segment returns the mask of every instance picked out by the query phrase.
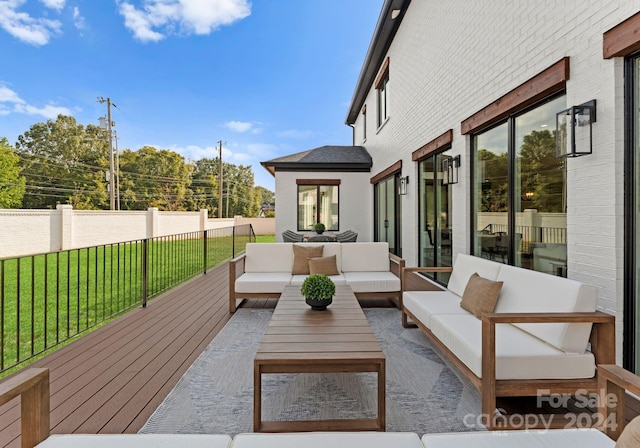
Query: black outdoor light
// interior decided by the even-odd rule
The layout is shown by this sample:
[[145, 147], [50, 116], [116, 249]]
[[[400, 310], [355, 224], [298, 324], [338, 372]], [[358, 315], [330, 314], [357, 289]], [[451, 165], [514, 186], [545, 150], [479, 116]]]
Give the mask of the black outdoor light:
[[577, 157], [585, 155], [592, 154], [592, 123], [596, 122], [596, 99], [577, 106], [573, 106], [556, 114], [556, 153], [557, 157]]
[[399, 182], [399, 194], [402, 195], [406, 195], [407, 193], [407, 186], [409, 182], [409, 177], [407, 176], [405, 177], [400, 177]]
[[443, 178], [442, 185], [448, 185], [457, 184], [459, 180], [458, 174], [458, 170], [460, 166], [460, 155], [452, 157], [447, 157], [442, 160], [442, 166]]

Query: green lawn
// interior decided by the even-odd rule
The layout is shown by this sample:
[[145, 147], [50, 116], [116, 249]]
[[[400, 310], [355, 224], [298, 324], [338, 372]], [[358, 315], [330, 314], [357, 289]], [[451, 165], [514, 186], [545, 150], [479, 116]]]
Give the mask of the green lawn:
[[[145, 250], [143, 242], [131, 242], [0, 261], [0, 372], [105, 322], [142, 303], [144, 287], [143, 263]], [[232, 236], [219, 236], [207, 239], [206, 263], [203, 239], [170, 237], [153, 240], [147, 244], [146, 291], [148, 300], [203, 272], [220, 264], [233, 256], [234, 242]], [[235, 236], [235, 254], [240, 253], [249, 240], [249, 236]], [[276, 237], [261, 237], [257, 241], [274, 242]]]

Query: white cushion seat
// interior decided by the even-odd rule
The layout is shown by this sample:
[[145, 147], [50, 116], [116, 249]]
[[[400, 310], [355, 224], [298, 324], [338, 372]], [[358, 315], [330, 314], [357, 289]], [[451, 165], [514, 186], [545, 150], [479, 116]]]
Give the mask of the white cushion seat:
[[461, 298], [455, 294], [446, 290], [442, 291], [407, 291], [403, 293], [403, 305], [405, 309], [413, 314], [426, 328], [431, 329], [431, 319], [433, 315], [446, 314], [470, 314], [460, 306]]
[[328, 447], [335, 448], [352, 448], [356, 447], [379, 448], [424, 448], [417, 434], [410, 432], [361, 432], [317, 432], [295, 433], [265, 434], [248, 433], [235, 435], [232, 448], [324, 448]]
[[154, 448], [229, 448], [232, 444], [232, 439], [227, 435], [199, 434], [100, 434], [96, 435], [72, 434], [68, 435], [52, 435], [35, 447], [40, 448]]
[[[578, 354], [564, 352], [511, 324], [497, 324], [496, 329], [496, 379], [559, 379], [592, 378], [595, 374], [595, 360], [593, 354], [589, 352]], [[445, 314], [431, 316], [431, 331], [440, 340], [478, 377], [482, 377], [482, 357], [481, 320], [470, 314]]]
[[597, 429], [589, 428], [585, 429], [566, 429], [510, 431], [469, 432], [461, 433], [425, 434], [422, 439], [425, 448], [458, 448], [462, 447], [485, 448], [538, 448], [542, 447], [557, 448], [573, 447], [588, 448], [611, 448], [615, 447], [615, 442]]
[[284, 287], [290, 284], [292, 276], [290, 272], [245, 272], [242, 276], [236, 279], [235, 286], [235, 291], [239, 293], [281, 293]]
[[[333, 281], [336, 286], [346, 285], [347, 283], [344, 274], [337, 275], [332, 275], [328, 277]], [[301, 286], [303, 282], [309, 275], [292, 275], [290, 284], [294, 286]]]
[[381, 292], [400, 291], [401, 285], [401, 279], [388, 270], [387, 271], [355, 272], [342, 272], [347, 282], [355, 293], [364, 292]]

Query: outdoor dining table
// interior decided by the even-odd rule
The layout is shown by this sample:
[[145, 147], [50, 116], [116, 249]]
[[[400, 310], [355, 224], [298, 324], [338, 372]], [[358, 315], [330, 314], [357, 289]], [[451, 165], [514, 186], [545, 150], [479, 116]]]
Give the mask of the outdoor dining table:
[[337, 237], [335, 233], [324, 231], [321, 235], [316, 232], [308, 232], [303, 235], [303, 242], [315, 242], [313, 241], [322, 242], [333, 242], [337, 241]]

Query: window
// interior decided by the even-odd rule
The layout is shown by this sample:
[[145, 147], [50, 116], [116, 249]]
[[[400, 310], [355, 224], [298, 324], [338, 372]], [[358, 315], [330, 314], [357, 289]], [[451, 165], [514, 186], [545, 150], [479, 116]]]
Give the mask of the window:
[[326, 230], [333, 231], [339, 230], [339, 180], [298, 180], [298, 231], [310, 231], [315, 223], [322, 223], [326, 225]]
[[625, 302], [624, 307], [625, 313], [624, 320], [624, 367], [640, 374], [640, 298], [640, 236], [639, 218], [640, 210], [640, 183], [639, 179], [640, 167], [640, 53], [636, 53], [626, 59], [626, 74], [625, 85], [626, 93], [625, 104], [627, 121], [626, 125], [625, 186], [625, 277]]
[[[420, 218], [419, 225], [420, 232], [419, 237], [419, 266], [434, 266], [439, 267], [452, 266], [452, 234], [451, 229], [452, 189], [453, 185], [443, 185], [444, 174], [442, 170], [444, 160], [450, 157], [448, 150], [429, 156], [419, 162], [419, 214]], [[451, 273], [426, 273], [426, 276], [446, 285]]]
[[367, 135], [367, 120], [366, 109], [366, 105], [365, 105], [362, 112], [363, 124], [363, 142], [366, 141]]
[[376, 80], [375, 84], [377, 99], [378, 112], [377, 119], [377, 124], [378, 128], [382, 126], [388, 117], [388, 98], [389, 76], [389, 58], [387, 57]]
[[473, 248], [474, 254], [497, 261], [565, 277], [567, 273], [566, 208], [566, 159], [555, 157], [555, 114], [566, 108], [566, 98], [563, 94], [525, 112], [513, 116], [489, 130], [473, 135], [473, 223], [475, 228]]

